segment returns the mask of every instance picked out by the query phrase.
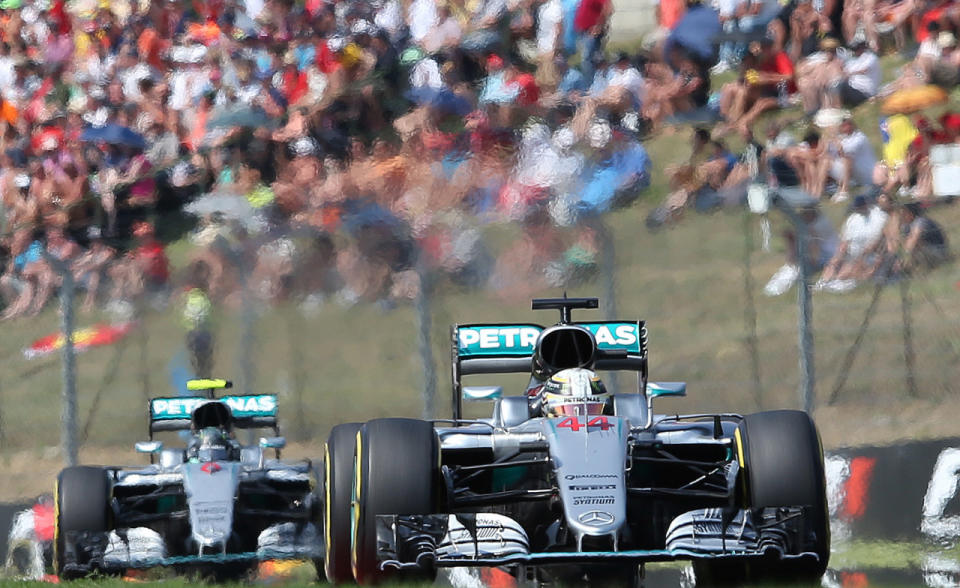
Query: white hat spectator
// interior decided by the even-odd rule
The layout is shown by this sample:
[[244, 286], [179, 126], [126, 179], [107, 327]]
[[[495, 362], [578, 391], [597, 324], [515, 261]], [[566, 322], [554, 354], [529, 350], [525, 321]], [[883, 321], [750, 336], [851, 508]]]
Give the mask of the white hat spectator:
[[359, 35], [366, 34], [371, 36], [376, 34], [377, 28], [367, 20], [363, 19], [356, 20], [351, 27], [351, 33], [354, 35]]
[[565, 151], [571, 148], [576, 142], [576, 137], [572, 129], [568, 127], [563, 127], [554, 132], [552, 139], [553, 144], [559, 151]]
[[175, 46], [170, 49], [169, 54], [170, 60], [176, 63], [189, 64], [201, 63], [207, 54], [207, 48], [203, 45], [198, 45], [180, 46]]
[[814, 116], [813, 122], [818, 127], [824, 129], [836, 127], [842, 122], [851, 116], [849, 111], [843, 109], [831, 108], [825, 108], [819, 110]]
[[296, 156], [309, 156], [317, 154], [318, 147], [315, 141], [309, 137], [300, 137], [291, 144], [291, 149]]
[[948, 31], [942, 31], [938, 34], [937, 41], [938, 46], [942, 49], [947, 48], [951, 48], [956, 46], [957, 42], [956, 38], [952, 32]]
[[588, 132], [588, 140], [591, 147], [595, 149], [602, 149], [609, 143], [612, 137], [612, 131], [609, 122], [599, 119], [592, 124]]
[[105, 126], [109, 118], [109, 110], [105, 107], [100, 107], [95, 111], [86, 113], [82, 115], [83, 120], [94, 127], [101, 127]]

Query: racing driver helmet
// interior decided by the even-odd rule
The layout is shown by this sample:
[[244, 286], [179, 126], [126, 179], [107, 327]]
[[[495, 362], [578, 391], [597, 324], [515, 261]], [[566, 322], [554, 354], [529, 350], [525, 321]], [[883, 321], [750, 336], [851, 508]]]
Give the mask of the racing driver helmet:
[[549, 417], [612, 414], [613, 397], [595, 372], [582, 368], [572, 368], [558, 371], [543, 385], [542, 398], [542, 403], [544, 414]]
[[190, 458], [198, 462], [223, 461], [231, 459], [232, 455], [233, 442], [230, 438], [228, 433], [222, 429], [215, 427], [205, 427], [197, 433], [193, 443], [191, 445]]

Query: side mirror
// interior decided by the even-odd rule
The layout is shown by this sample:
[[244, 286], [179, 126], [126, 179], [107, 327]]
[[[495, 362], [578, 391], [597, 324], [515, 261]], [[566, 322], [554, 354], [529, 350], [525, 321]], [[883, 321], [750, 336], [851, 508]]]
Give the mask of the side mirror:
[[501, 398], [503, 394], [503, 390], [502, 386], [470, 386], [462, 388], [463, 396], [467, 401], [484, 401], [493, 400]]
[[163, 448], [163, 443], [159, 441], [145, 441], [141, 442], [135, 442], [135, 448], [136, 452], [141, 453], [152, 454], [159, 453]]
[[669, 396], [680, 397], [686, 396], [686, 382], [649, 382], [646, 391], [649, 398]]
[[285, 447], [286, 443], [285, 437], [261, 437], [259, 440], [259, 447], [262, 449], [282, 449]]

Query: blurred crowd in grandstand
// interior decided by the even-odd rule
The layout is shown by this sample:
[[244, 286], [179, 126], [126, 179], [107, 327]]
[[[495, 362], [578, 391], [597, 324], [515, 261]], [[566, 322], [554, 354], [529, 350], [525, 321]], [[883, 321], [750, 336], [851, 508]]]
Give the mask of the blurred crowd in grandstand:
[[[676, 221], [689, 205], [704, 210], [745, 202], [749, 185], [760, 173], [820, 219], [816, 202], [852, 200], [851, 220], [815, 252], [825, 276], [820, 286], [838, 291], [896, 264], [883, 261], [906, 250], [891, 272], [947, 259], [946, 237], [921, 206], [932, 201], [930, 148], [960, 137], [960, 114], [929, 122], [909, 115], [929, 102], [943, 101], [930, 84], [948, 88], [960, 81], [956, 31], [960, 23], [960, 4], [949, 0], [718, 0], [712, 5], [693, 0], [660, 0], [657, 32], [638, 53], [609, 55], [605, 42], [613, 13], [612, 0], [195, 0], [100, 2], [96, 0], [0, 0], [0, 252], [3, 319], [41, 311], [68, 274], [84, 293], [84, 308], [114, 300], [163, 300], [184, 284], [226, 304], [240, 304], [242, 290], [268, 302], [290, 299], [393, 304], [416, 297], [424, 276], [440, 274], [455, 284], [482, 286], [510, 299], [588, 278], [596, 271], [607, 212], [630, 204], [650, 182], [651, 163], [641, 139], [675, 124], [696, 124], [691, 159], [670, 169], [671, 194], [647, 221], [651, 228]], [[880, 158], [844, 108], [907, 95], [908, 104], [885, 120], [886, 145]], [[797, 125], [811, 130], [796, 140], [787, 125], [769, 125], [759, 140], [752, 133], [760, 115], [775, 109], [801, 110]], [[878, 54], [888, 41], [894, 50], [917, 51], [895, 80], [883, 87]], [[482, 226], [503, 221], [519, 228], [504, 254], [495, 257], [484, 245]], [[189, 240], [182, 278], [172, 277], [167, 244]], [[766, 290], [780, 294], [797, 266], [790, 259]], [[710, 77], [736, 70], [730, 82], [712, 89]], [[747, 143], [743, 154], [730, 151], [726, 138]]]

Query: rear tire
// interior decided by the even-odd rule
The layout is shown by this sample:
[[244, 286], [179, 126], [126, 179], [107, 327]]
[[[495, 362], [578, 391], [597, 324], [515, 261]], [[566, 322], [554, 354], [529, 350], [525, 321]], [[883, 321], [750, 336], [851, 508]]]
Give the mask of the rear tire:
[[357, 433], [361, 430], [361, 423], [347, 423], [335, 426], [331, 431], [324, 448], [324, 486], [323, 519], [325, 543], [325, 552], [322, 567], [318, 564], [318, 576], [323, 571], [331, 584], [349, 584], [353, 582], [350, 551], [351, 531], [351, 504], [354, 470], [354, 457]]
[[351, 554], [354, 577], [359, 584], [373, 584], [384, 578], [385, 574], [379, 568], [376, 551], [376, 515], [381, 514], [413, 515], [434, 513], [438, 494], [436, 490], [439, 445], [432, 423], [411, 419], [390, 418], [370, 421], [360, 429], [356, 451], [352, 507], [352, 529]]
[[764, 412], [746, 416], [737, 428], [736, 437], [738, 456], [742, 470], [744, 508], [756, 509], [797, 506], [808, 506], [802, 526], [807, 536], [797, 551], [809, 551], [818, 554], [818, 561], [779, 561], [771, 565], [759, 562], [755, 566], [737, 562], [697, 562], [694, 567], [698, 582], [702, 579], [712, 584], [739, 583], [745, 580], [753, 582], [778, 581], [817, 582], [825, 572], [830, 555], [830, 537], [822, 447], [815, 424], [805, 412], [792, 410]]
[[85, 576], [87, 572], [69, 571], [65, 570], [67, 564], [66, 557], [67, 549], [66, 534], [83, 532], [96, 533], [106, 533], [111, 529], [112, 513], [110, 506], [111, 487], [105, 470], [101, 467], [85, 466], [68, 467], [61, 471], [57, 479], [55, 501], [54, 558], [54, 570], [61, 580], [70, 580]]

